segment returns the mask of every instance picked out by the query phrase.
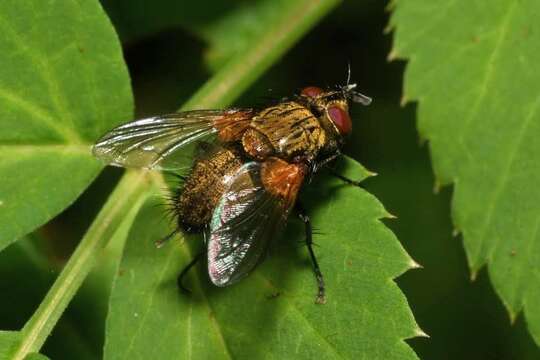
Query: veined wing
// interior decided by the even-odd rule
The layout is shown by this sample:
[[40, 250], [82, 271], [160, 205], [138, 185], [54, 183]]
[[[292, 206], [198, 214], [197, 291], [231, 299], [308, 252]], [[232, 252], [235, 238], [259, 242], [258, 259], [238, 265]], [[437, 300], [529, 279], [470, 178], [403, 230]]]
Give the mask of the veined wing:
[[226, 286], [236, 282], [253, 270], [264, 257], [272, 240], [276, 237], [285, 224], [290, 210], [294, 204], [299, 190], [303, 182], [305, 170], [301, 165], [290, 164], [277, 158], [271, 158], [263, 163], [251, 162], [243, 165], [231, 179], [228, 187], [215, 210], [209, 227], [208, 242], [208, 270], [211, 281], [218, 286]]
[[239, 133], [248, 125], [252, 115], [252, 110], [228, 109], [230, 110], [198, 110], [169, 114], [137, 120], [115, 128], [103, 136], [93, 147], [93, 154], [107, 163], [116, 166], [155, 169], [175, 170], [181, 167], [183, 162], [178, 150], [195, 141], [209, 136], [216, 133], [220, 136], [224, 133], [228, 135]]

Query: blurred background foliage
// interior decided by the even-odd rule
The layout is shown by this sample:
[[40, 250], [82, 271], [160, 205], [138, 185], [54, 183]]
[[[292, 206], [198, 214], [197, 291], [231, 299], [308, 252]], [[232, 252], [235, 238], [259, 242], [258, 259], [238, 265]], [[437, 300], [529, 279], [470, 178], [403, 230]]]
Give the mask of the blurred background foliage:
[[[237, 106], [253, 106], [288, 95], [306, 85], [330, 85], [343, 83], [346, 79], [347, 63], [351, 64], [353, 81], [358, 83], [361, 91], [375, 99], [361, 118], [352, 112], [354, 130], [345, 152], [380, 175], [365, 182], [366, 189], [376, 195], [389, 211], [399, 218], [387, 222], [409, 253], [424, 268], [407, 272], [397, 281], [409, 301], [418, 323], [431, 338], [418, 338], [408, 341], [422, 359], [540, 359], [540, 352], [527, 332], [521, 315], [513, 325], [483, 270], [473, 283], [470, 279], [461, 238], [453, 237], [450, 213], [451, 188], [444, 188], [436, 195], [428, 149], [421, 142], [415, 129], [416, 105], [400, 106], [404, 62], [387, 62], [387, 56], [391, 48], [392, 34], [384, 34], [389, 18], [386, 1], [346, 1], [326, 18], [277, 63], [237, 102]], [[174, 111], [243, 43], [209, 34], [205, 29], [234, 25], [247, 34], [256, 31], [242, 9], [254, 5], [264, 13], [265, 1], [236, 1], [206, 0], [176, 2], [168, 0], [154, 1], [152, 6], [143, 6], [144, 1], [102, 0], [121, 38], [134, 89], [137, 116]], [[114, 185], [121, 171], [108, 167], [76, 203], [35, 234], [14, 244], [0, 254], [0, 277], [5, 280], [0, 285], [0, 302], [11, 306], [0, 306], [0, 328], [19, 329], [33, 312]], [[87, 280], [42, 350], [52, 359], [101, 359], [110, 274], [107, 270], [115, 251], [113, 243], [103, 260]], [[60, 244], [52, 241], [60, 231], [67, 241]], [[241, 21], [231, 22], [230, 16], [240, 17]], [[274, 13], [264, 16], [280, 16]]]

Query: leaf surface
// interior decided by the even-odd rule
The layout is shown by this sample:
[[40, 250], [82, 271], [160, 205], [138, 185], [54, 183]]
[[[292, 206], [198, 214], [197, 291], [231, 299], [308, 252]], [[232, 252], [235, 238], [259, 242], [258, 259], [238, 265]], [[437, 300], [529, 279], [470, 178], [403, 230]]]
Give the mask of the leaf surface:
[[49, 220], [70, 204], [88, 185], [102, 167], [90, 154], [90, 147], [96, 138], [116, 123], [130, 119], [133, 107], [129, 79], [116, 36], [109, 21], [96, 1], [68, 0], [45, 2], [4, 1], [0, 3], [0, 52], [3, 56], [0, 77], [0, 249]]
[[[320, 179], [310, 185], [302, 197], [317, 230], [315, 250], [326, 278], [328, 303], [324, 305], [315, 305], [316, 284], [304, 241], [303, 224], [291, 217], [286, 233], [274, 243], [268, 259], [253, 273], [236, 285], [222, 289], [210, 285], [205, 265], [198, 264], [184, 280], [193, 291], [191, 296], [180, 294], [175, 280], [181, 270], [203, 246], [201, 236], [189, 236], [179, 241], [177, 237], [160, 250], [153, 243], [170, 231], [162, 211], [156, 205], [160, 200], [156, 199], [145, 206], [137, 218], [129, 236], [119, 271], [112, 290], [105, 351], [105, 359], [131, 358], [135, 359], [156, 358], [166, 359], [189, 358], [309, 358], [332, 359], [339, 358], [400, 359], [417, 358], [411, 348], [401, 340], [421, 334], [402, 293], [392, 280], [414, 265], [395, 237], [379, 220], [389, 215], [375, 198], [359, 188], [343, 184], [340, 180], [321, 175]], [[356, 178], [364, 178], [369, 174], [355, 161], [345, 160], [344, 174]]]
[[392, 55], [409, 59], [405, 79], [404, 98], [419, 101], [418, 127], [422, 136], [429, 140], [436, 175], [442, 184], [454, 183], [453, 214], [454, 225], [463, 235], [466, 253], [473, 277], [482, 266], [487, 264], [491, 281], [513, 319], [523, 309], [530, 332], [540, 345], [540, 254], [540, 190], [540, 164], [537, 159], [540, 152], [540, 73], [536, 70], [540, 61], [540, 4], [535, 1], [517, 1], [507, 0], [468, 2], [463, 0], [426, 2], [412, 0], [398, 1], [391, 22], [396, 29], [394, 49]]

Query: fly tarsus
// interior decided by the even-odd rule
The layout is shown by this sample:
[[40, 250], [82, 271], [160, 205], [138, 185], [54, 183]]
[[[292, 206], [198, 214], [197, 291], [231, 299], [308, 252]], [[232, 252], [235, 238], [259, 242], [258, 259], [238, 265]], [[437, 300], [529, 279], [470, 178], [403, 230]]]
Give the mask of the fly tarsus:
[[362, 188], [364, 188], [363, 184], [359, 181], [353, 180], [346, 177], [334, 171], [331, 171], [331, 175], [343, 181], [348, 184]]
[[163, 237], [159, 239], [154, 241], [155, 246], [158, 248], [160, 248], [164, 246], [169, 240], [173, 238], [175, 234], [179, 232], [179, 229], [175, 229], [170, 233]]
[[311, 258], [312, 266], [315, 277], [317, 281], [318, 289], [317, 295], [314, 303], [321, 304], [326, 304], [325, 289], [325, 285], [323, 275], [321, 271], [313, 249], [313, 233], [310, 219], [305, 210], [299, 202], [297, 202], [296, 207], [297, 212], [300, 219], [305, 225], [306, 240], [306, 245]]
[[184, 268], [179, 275], [177, 279], [177, 283], [179, 290], [183, 292], [185, 294], [190, 294], [191, 290], [184, 286], [183, 281], [184, 278], [192, 267], [201, 259], [204, 254], [204, 251], [201, 251], [194, 257], [188, 265], [184, 267]]

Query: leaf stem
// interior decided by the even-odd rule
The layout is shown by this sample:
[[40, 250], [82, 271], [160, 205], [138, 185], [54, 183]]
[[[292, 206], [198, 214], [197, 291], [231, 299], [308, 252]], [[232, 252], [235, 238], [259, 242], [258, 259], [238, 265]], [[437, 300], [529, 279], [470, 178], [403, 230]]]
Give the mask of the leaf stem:
[[117, 226], [128, 212], [141, 206], [148, 193], [144, 190], [148, 182], [144, 173], [128, 171], [122, 178], [74, 252], [42, 302], [36, 311], [21, 331], [22, 339], [15, 350], [12, 359], [23, 360], [28, 353], [38, 352], [63, 312], [92, 268], [102, 249], [115, 231]]

